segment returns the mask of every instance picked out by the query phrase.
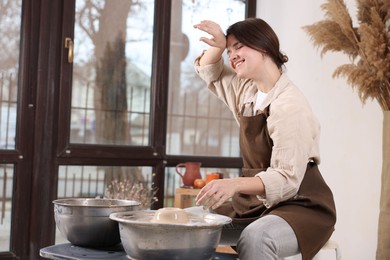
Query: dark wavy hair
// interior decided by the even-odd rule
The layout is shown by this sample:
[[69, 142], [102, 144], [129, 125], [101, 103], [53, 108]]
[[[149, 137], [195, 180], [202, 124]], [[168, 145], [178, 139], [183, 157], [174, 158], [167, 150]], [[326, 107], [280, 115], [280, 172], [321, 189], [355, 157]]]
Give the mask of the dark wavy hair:
[[266, 54], [273, 60], [279, 69], [288, 61], [288, 57], [280, 51], [280, 47], [279, 40], [276, 34], [272, 28], [263, 20], [259, 18], [248, 18], [244, 20], [237, 22], [229, 27], [226, 32], [226, 37], [230, 35], [234, 35], [238, 41], [247, 46], [251, 48]]

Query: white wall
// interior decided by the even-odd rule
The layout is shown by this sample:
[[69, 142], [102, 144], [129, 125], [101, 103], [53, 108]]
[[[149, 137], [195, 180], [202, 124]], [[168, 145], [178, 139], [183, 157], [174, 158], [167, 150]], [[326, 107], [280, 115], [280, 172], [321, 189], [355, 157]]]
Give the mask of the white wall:
[[[328, 53], [321, 59], [319, 50], [314, 47], [307, 34], [302, 30], [302, 26], [311, 24], [324, 18], [324, 13], [320, 7], [324, 0], [257, 0], [257, 16], [267, 21], [274, 29], [278, 35], [281, 43], [281, 48], [288, 56], [290, 60], [286, 65], [288, 75], [306, 95], [321, 123], [322, 127], [321, 158], [320, 170], [333, 191], [335, 198], [338, 216], [336, 228], [332, 238], [338, 242], [344, 260], [362, 260], [375, 259], [377, 240], [377, 230], [379, 210], [380, 182], [382, 163], [382, 126], [383, 114], [376, 101], [370, 101], [363, 105], [358, 97], [357, 93], [346, 82], [345, 78], [333, 79], [332, 74], [336, 67], [342, 64], [348, 63], [348, 59], [340, 53]], [[353, 18], [356, 12], [355, 0], [345, 0]]]

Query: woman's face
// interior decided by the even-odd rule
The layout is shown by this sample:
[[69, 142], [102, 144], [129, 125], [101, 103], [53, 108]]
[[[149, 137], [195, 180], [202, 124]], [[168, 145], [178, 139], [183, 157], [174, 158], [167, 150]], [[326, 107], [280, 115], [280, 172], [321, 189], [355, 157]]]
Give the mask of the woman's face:
[[229, 59], [229, 63], [231, 67], [236, 73], [239, 78], [248, 79], [254, 79], [259, 76], [259, 73], [261, 73], [262, 66], [265, 56], [263, 53], [249, 47], [245, 45], [238, 41], [234, 35], [229, 35], [227, 38], [227, 48]]

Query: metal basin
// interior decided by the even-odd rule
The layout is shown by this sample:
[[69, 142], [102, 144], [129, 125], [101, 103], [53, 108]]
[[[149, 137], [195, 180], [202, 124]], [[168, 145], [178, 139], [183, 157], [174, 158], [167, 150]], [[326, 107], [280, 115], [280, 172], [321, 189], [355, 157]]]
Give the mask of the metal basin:
[[110, 218], [118, 222], [122, 244], [128, 256], [132, 259], [146, 259], [151, 260], [156, 259], [160, 260], [169, 259], [179, 259], [192, 260], [211, 259], [219, 242], [223, 225], [232, 222], [230, 218], [225, 216], [209, 213], [199, 214], [188, 213], [189, 222], [185, 224], [163, 223], [154, 222], [153, 219], [156, 211], [152, 210], [141, 210], [139, 211], [114, 213], [110, 215]]
[[60, 199], [53, 201], [55, 221], [58, 228], [68, 241], [75, 245], [87, 247], [102, 248], [117, 245], [120, 241], [120, 237], [118, 223], [109, 218], [110, 213], [137, 210], [139, 203], [135, 201], [126, 200], [104, 199], [76, 198], [72, 198], [70, 199]]

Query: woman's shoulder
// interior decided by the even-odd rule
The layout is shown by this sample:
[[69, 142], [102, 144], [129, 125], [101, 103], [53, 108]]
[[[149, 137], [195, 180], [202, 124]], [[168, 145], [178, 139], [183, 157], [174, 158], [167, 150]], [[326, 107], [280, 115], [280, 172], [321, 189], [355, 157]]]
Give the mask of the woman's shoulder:
[[306, 106], [307, 105], [308, 105], [307, 99], [306, 97], [299, 87], [294, 84], [288, 77], [287, 75], [283, 74], [282, 75], [283, 79], [280, 79], [275, 89], [275, 101], [278, 102], [296, 103], [297, 102], [299, 103], [304, 102]]
[[281, 115], [288, 116], [294, 116], [308, 114], [312, 114], [311, 106], [304, 94], [293, 82], [286, 77], [283, 81], [283, 84], [280, 84], [273, 95], [270, 101], [271, 112], [277, 113]]

